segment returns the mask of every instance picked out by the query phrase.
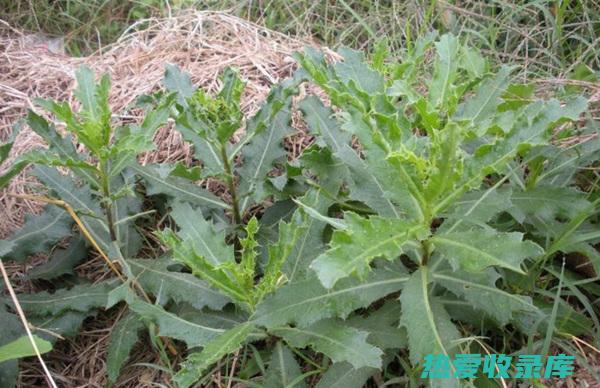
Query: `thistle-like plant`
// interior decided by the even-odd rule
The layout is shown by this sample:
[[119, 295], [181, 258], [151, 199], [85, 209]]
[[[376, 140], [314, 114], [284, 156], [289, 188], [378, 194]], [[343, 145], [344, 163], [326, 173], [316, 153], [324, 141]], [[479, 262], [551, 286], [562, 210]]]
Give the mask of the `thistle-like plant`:
[[[519, 294], [516, 279], [540, 275], [539, 268], [558, 251], [565, 253], [574, 249], [564, 241], [584, 232], [580, 248], [598, 269], [597, 253], [584, 245], [598, 241], [598, 234], [588, 232], [598, 226], [592, 222], [599, 200], [592, 203], [573, 184], [571, 170], [573, 163], [590, 163], [590, 151], [599, 149], [597, 140], [583, 147], [589, 149], [575, 158], [573, 151], [559, 149], [569, 167], [551, 159], [552, 139], [567, 131], [586, 109], [586, 100], [578, 96], [563, 103], [556, 100], [536, 100], [529, 87], [510, 84], [511, 68], [503, 67], [493, 75], [481, 55], [462, 45], [452, 35], [445, 35], [435, 42], [435, 55], [430, 78], [423, 71], [423, 55], [432, 40], [423, 39], [409, 49], [403, 63], [390, 65], [377, 60], [374, 67], [366, 66], [361, 53], [343, 49], [343, 62], [328, 64], [322, 55], [312, 49], [297, 57], [301, 67], [299, 77], [314, 83], [324, 90], [335, 111], [315, 97], [307, 97], [299, 106], [310, 129], [320, 144], [331, 152], [337, 168], [335, 173], [343, 177], [345, 190], [332, 192], [323, 187], [323, 194], [347, 204], [358, 203], [368, 206], [368, 211], [345, 210], [341, 219], [331, 219], [328, 215], [304, 205], [315, 218], [329, 222], [334, 229], [328, 249], [317, 257], [310, 265], [325, 288], [335, 293], [338, 285], [350, 277], [362, 279], [365, 288], [380, 265], [373, 266], [373, 259], [386, 259], [404, 265], [406, 273], [399, 298], [401, 327], [406, 330], [411, 361], [418, 366], [426, 354], [453, 354], [472, 349], [463, 338], [477, 334], [459, 330], [453, 321], [482, 322], [489, 319], [499, 327], [512, 323], [531, 334], [531, 327], [523, 324], [528, 318], [545, 328], [549, 325], [547, 316], [529, 296]], [[279, 321], [284, 319], [285, 301], [266, 301], [266, 308]], [[290, 313], [289, 318], [301, 324], [305, 318]], [[325, 316], [342, 313], [334, 308], [319, 315]], [[547, 355], [549, 342], [536, 348]]]
[[[1, 259], [23, 261], [29, 254], [46, 251], [71, 232], [73, 218], [78, 226], [66, 249], [53, 249], [49, 262], [32, 270], [29, 277], [54, 281], [56, 292], [18, 296], [33, 325], [65, 335], [73, 335], [91, 310], [118, 305], [128, 309], [113, 330], [107, 361], [109, 382], [114, 382], [144, 326], [166, 370], [180, 387], [206, 383], [211, 365], [233, 353], [244, 367], [239, 378], [265, 387], [305, 386], [308, 375], [321, 374], [317, 387], [359, 387], [393, 361], [411, 381], [425, 355], [511, 351], [530, 345], [529, 352], [548, 354], [551, 345], [576, 354], [566, 337], [597, 334], [599, 325], [590, 296], [600, 296], [594, 285], [559, 265], [555, 260], [577, 254], [599, 271], [598, 198], [583, 189], [594, 184], [580, 168], [594, 163], [600, 145], [593, 124], [582, 128], [580, 117], [587, 107], [583, 98], [539, 100], [531, 86], [511, 83], [511, 68], [503, 67], [494, 73], [481, 55], [447, 34], [436, 40], [432, 34], [408, 46], [400, 63], [387, 63], [384, 49], [375, 52], [370, 66], [358, 51], [339, 50], [343, 59], [331, 64], [313, 48], [296, 56], [300, 67], [293, 78], [275, 86], [256, 114], [245, 120], [240, 105], [245, 85], [235, 70], [225, 70], [216, 93], [193, 87], [190, 76], [171, 64], [166, 67], [163, 92], [141, 100], [151, 107], [141, 124], [116, 128], [107, 101], [109, 82], [105, 77], [95, 86], [89, 69], [78, 72], [78, 113], [64, 103], [40, 101], [86, 150], [77, 154], [70, 137], [62, 138], [47, 120], [30, 111], [27, 122], [50, 146], [19, 158], [0, 181], [3, 185], [27, 164], [35, 163], [34, 175], [49, 188], [48, 202], [61, 204], [70, 214], [55, 207], [27, 220], [22, 230], [0, 244]], [[169, 119], [194, 150], [194, 166], [178, 163], [138, 164], [136, 156], [152, 147], [153, 133]], [[299, 83], [308, 82], [325, 91], [326, 102], [313, 95], [297, 103], [314, 143], [295, 160], [287, 159], [283, 141], [295, 132], [290, 125]], [[90, 286], [73, 276], [73, 267], [87, 257], [87, 242], [120, 268], [122, 283], [106, 281]], [[1, 300], [0, 316], [19, 336], [10, 301]], [[574, 133], [588, 140], [566, 147], [557, 141]], [[169, 354], [187, 353], [181, 365], [173, 367]], [[0, 147], [0, 159], [7, 157], [11, 142]], [[565, 291], [579, 304], [574, 307], [561, 297]], [[70, 175], [61, 175], [55, 167], [68, 167]], [[197, 181], [220, 187], [215, 193]], [[1, 373], [15, 367], [0, 364]]]

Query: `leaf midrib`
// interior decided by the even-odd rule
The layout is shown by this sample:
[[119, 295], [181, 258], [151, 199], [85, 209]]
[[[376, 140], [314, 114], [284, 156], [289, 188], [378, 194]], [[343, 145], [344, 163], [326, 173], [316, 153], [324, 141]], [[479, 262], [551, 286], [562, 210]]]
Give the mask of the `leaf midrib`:
[[[398, 249], [402, 248], [402, 246], [407, 245], [416, 244], [415, 242], [409, 240], [411, 234], [422, 227], [418, 225], [400, 233], [392, 236], [370, 247], [345, 264], [344, 267], [345, 271], [351, 270], [359, 263], [369, 258], [374, 257], [373, 252], [376, 251], [383, 246], [393, 241]], [[406, 240], [402, 243], [394, 241], [406, 236]], [[400, 255], [401, 251], [397, 253]]]
[[[427, 319], [434, 335], [435, 339], [444, 355], [448, 356], [449, 355], [445, 347], [439, 334], [429, 299], [428, 290], [428, 270], [426, 267], [422, 267], [420, 275], [421, 279], [421, 289], [423, 297], [424, 306], [426, 311]], [[451, 363], [452, 370], [454, 368]]]
[[[283, 308], [277, 310], [257, 317], [262, 320], [266, 317], [278, 314], [284, 311], [300, 306], [304, 304], [311, 303], [317, 301], [321, 299], [325, 299], [348, 293], [350, 293], [358, 290], [370, 288], [382, 285], [404, 282], [410, 278], [407, 276], [402, 277], [397, 277], [392, 279], [388, 279], [371, 283], [367, 283], [352, 287], [341, 290], [330, 292], [317, 296], [309, 298], [297, 303], [287, 305]], [[304, 281], [309, 282], [310, 280]]]
[[312, 331], [304, 330], [298, 328], [286, 327], [280, 327], [272, 329], [274, 331], [290, 331], [311, 336], [330, 342], [339, 346], [344, 349], [346, 349], [346, 353], [356, 354], [360, 360], [361, 359], [364, 365], [367, 366], [369, 365], [369, 360], [364, 357], [362, 353], [354, 349], [335, 339], [322, 334], [317, 333]]
[[499, 294], [514, 300], [525, 306], [533, 307], [533, 305], [524, 301], [524, 300], [517, 295], [506, 292], [497, 288], [492, 287], [458, 278], [453, 277], [437, 273], [433, 273], [432, 276], [436, 279], [440, 279], [448, 281], [462, 284], [466, 284], [474, 288], [477, 288]]
[[465, 249], [472, 252], [476, 253], [488, 259], [493, 262], [497, 265], [503, 267], [508, 268], [520, 273], [523, 273], [523, 270], [519, 267], [506, 262], [501, 259], [486, 252], [474, 246], [466, 244], [466, 243], [445, 238], [438, 236], [430, 237], [430, 241], [435, 242], [437, 241], [442, 243], [448, 245]]

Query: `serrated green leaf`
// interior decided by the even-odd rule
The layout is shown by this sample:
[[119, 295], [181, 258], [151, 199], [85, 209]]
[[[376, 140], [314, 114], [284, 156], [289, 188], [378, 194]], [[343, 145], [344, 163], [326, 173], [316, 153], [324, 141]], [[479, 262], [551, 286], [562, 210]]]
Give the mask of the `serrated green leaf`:
[[206, 220], [200, 210], [194, 209], [187, 203], [174, 203], [171, 215], [174, 220], [180, 229], [177, 233], [184, 243], [190, 243], [198, 254], [206, 258], [208, 262], [215, 266], [225, 263], [232, 263], [235, 261], [233, 248], [225, 243], [226, 236], [223, 231], [218, 232], [212, 223]]
[[274, 291], [287, 280], [281, 270], [283, 265], [288, 259], [301, 235], [305, 234], [305, 229], [302, 225], [293, 221], [289, 223], [280, 222], [279, 227], [279, 238], [277, 242], [268, 247], [268, 259], [263, 269], [263, 276], [255, 287], [255, 301], [261, 301], [265, 296]]
[[229, 67], [224, 70], [221, 80], [223, 84], [221, 89], [219, 92], [219, 96], [225, 100], [227, 104], [239, 105], [244, 88], [245, 84], [240, 78], [239, 72]]
[[[290, 283], [306, 278], [311, 272], [309, 268], [310, 263], [324, 250], [325, 244], [323, 235], [326, 225], [326, 223], [307, 214], [303, 211], [296, 211], [292, 216], [290, 222], [297, 228], [302, 230], [287, 260], [283, 263], [282, 270]], [[331, 204], [331, 200], [327, 198], [319, 191], [311, 191], [301, 199], [318, 213], [325, 212]]]
[[258, 255], [257, 249], [259, 245], [255, 237], [259, 229], [259, 224], [256, 217], [252, 217], [245, 226], [245, 236], [239, 240], [241, 247], [241, 257], [239, 260], [239, 264], [233, 267], [234, 271], [233, 272], [239, 282], [245, 290], [251, 291], [254, 285], [254, 281], [256, 269], [256, 259]]
[[33, 268], [28, 273], [28, 277], [31, 279], [43, 279], [48, 280], [67, 274], [74, 274], [74, 267], [86, 258], [88, 251], [87, 245], [84, 237], [78, 234], [77, 237], [73, 238], [66, 249], [58, 249], [54, 251], [47, 262]]
[[187, 357], [185, 361], [181, 363], [181, 368], [174, 378], [174, 380], [180, 387], [189, 387], [200, 378], [206, 369], [226, 355], [239, 349], [255, 328], [253, 323], [248, 322], [237, 326], [225, 332], [206, 344], [202, 352], [193, 353]]
[[481, 77], [484, 73], [486, 69], [487, 64], [485, 60], [479, 51], [475, 49], [471, 48], [467, 46], [461, 46], [461, 61], [459, 66], [467, 71], [471, 77], [476, 78]]
[[347, 362], [343, 362], [339, 363], [334, 363], [323, 375], [316, 386], [316, 388], [362, 388], [371, 376], [378, 372], [378, 368], [365, 367], [357, 369]]
[[513, 126], [505, 137], [496, 137], [494, 142], [478, 146], [474, 151], [464, 162], [464, 175], [463, 182], [446, 195], [442, 201], [433, 208], [433, 213], [438, 213], [444, 210], [468, 190], [478, 187], [486, 176], [494, 172], [504, 174], [507, 164], [518, 155], [524, 153], [534, 145], [546, 145], [551, 137], [550, 129], [563, 122], [576, 119], [586, 108], [585, 99], [577, 98], [562, 105], [556, 100], [531, 104], [521, 109]]
[[600, 151], [600, 137], [593, 135], [597, 130], [593, 128], [589, 128], [589, 130], [583, 129], [581, 135], [582, 138], [589, 136], [587, 141], [569, 147], [561, 146], [550, 146], [546, 147], [540, 152], [545, 158], [542, 165], [543, 169], [540, 174], [536, 178], [536, 186], [558, 186], [562, 187], [571, 185], [573, 179], [582, 169], [590, 165], [597, 159], [597, 155]]
[[323, 148], [313, 145], [304, 150], [300, 158], [300, 166], [309, 171], [315, 174], [320, 187], [324, 192], [334, 196], [338, 193], [343, 183], [347, 178], [348, 169], [334, 157], [332, 148], [327, 147]]
[[228, 262], [221, 264], [213, 264], [205, 257], [194, 250], [190, 243], [179, 243], [162, 239], [173, 248], [174, 259], [186, 265], [192, 272], [196, 276], [206, 281], [212, 286], [228, 297], [246, 308], [252, 308], [254, 301], [253, 294], [248, 290], [239, 282], [236, 263]]
[[117, 199], [112, 201], [111, 209], [113, 213], [113, 218], [115, 225], [115, 229], [120, 250], [124, 257], [134, 257], [141, 248], [143, 244], [142, 237], [138, 232], [135, 225], [135, 219], [142, 211], [142, 199], [134, 189], [135, 185], [133, 174], [123, 173], [113, 177], [112, 183], [112, 187], [124, 189], [128, 191]]
[[88, 231], [104, 252], [111, 257], [116, 257], [107, 226], [104, 221], [105, 217], [104, 212], [88, 186], [77, 186], [71, 177], [60, 174], [56, 169], [40, 166], [36, 166], [32, 174], [46, 185], [50, 189], [61, 199], [70, 205], [78, 215]]
[[334, 64], [334, 68], [339, 79], [346, 84], [354, 83], [361, 91], [370, 94], [374, 94], [378, 92], [382, 92], [385, 85], [382, 75], [368, 66], [364, 61], [364, 54], [360, 51], [349, 49], [344, 47], [339, 50], [339, 54], [345, 59]]
[[71, 234], [72, 221], [69, 215], [61, 208], [54, 206], [47, 206], [42, 214], [38, 215], [26, 215], [23, 227], [20, 229], [8, 239], [0, 241], [0, 256], [4, 260], [14, 260], [18, 262], [24, 262], [30, 255], [40, 252], [46, 252], [50, 247], [58, 242], [63, 238]]
[[197, 133], [200, 124], [193, 118], [190, 112], [186, 111], [176, 119], [176, 130], [180, 132], [186, 141], [193, 145], [195, 158], [202, 161], [203, 170], [202, 173], [203, 177], [219, 176], [223, 174], [225, 170], [221, 154], [216, 144], [211, 143]]
[[[460, 147], [462, 140], [462, 128], [456, 124], [452, 123], [448, 123], [440, 132], [435, 134], [431, 151], [432, 154], [429, 161], [428, 177], [423, 189], [423, 195], [409, 185], [409, 190], [421, 205], [421, 208], [426, 208], [425, 203], [435, 203], [440, 201], [448, 191], [452, 190], [460, 180], [463, 170], [463, 160], [465, 156]], [[417, 188], [420, 186], [415, 184]]]
[[174, 338], [185, 342], [188, 347], [205, 346], [213, 339], [224, 333], [225, 329], [211, 327], [188, 321], [164, 309], [160, 306], [151, 304], [136, 299], [128, 303], [130, 309], [144, 319], [147, 319], [157, 324], [159, 328], [159, 335]]
[[31, 324], [37, 328], [44, 329], [37, 332], [37, 335], [50, 342], [53, 343], [59, 340], [56, 336], [57, 334], [63, 337], [73, 337], [78, 334], [83, 322], [90, 313], [91, 312], [83, 312], [68, 310], [62, 313], [39, 317], [33, 316], [29, 316], [28, 319]]
[[458, 62], [459, 45], [458, 38], [450, 34], [445, 34], [435, 44], [437, 57], [434, 66], [433, 77], [429, 85], [429, 100], [432, 105], [441, 107], [443, 109], [447, 109], [450, 98], [452, 86], [456, 78], [459, 61]]
[[474, 224], [483, 224], [488, 222], [496, 215], [509, 209], [512, 205], [511, 198], [513, 190], [509, 187], [503, 187], [497, 188], [493, 187], [486, 190], [471, 191], [463, 196], [448, 209], [447, 218], [440, 231], [453, 231], [459, 227], [468, 228]]
[[77, 135], [78, 140], [82, 143], [98, 157], [101, 153], [101, 149], [109, 144], [111, 130], [110, 126], [111, 112], [108, 103], [108, 94], [110, 87], [110, 79], [106, 74], [102, 77], [99, 83], [95, 84], [93, 72], [87, 66], [81, 66], [76, 72], [77, 85], [73, 93], [81, 103], [81, 108], [78, 114], [73, 112], [67, 102], [57, 103], [53, 101], [37, 99], [35, 102], [55, 115], [57, 119], [66, 123], [67, 130]]
[[531, 298], [510, 293], [497, 288], [495, 284], [500, 276], [494, 271], [488, 270], [480, 274], [448, 271], [433, 272], [431, 276], [433, 280], [456, 295], [465, 299], [472, 304], [474, 308], [485, 312], [496, 320], [502, 326], [510, 322], [513, 318], [513, 313], [521, 311], [535, 311], [535, 307], [532, 303]]
[[384, 182], [388, 177], [377, 176], [380, 174], [386, 175], [389, 169], [381, 169], [376, 167], [370, 167], [350, 146], [350, 134], [341, 130], [340, 125], [332, 118], [333, 111], [325, 106], [317, 97], [311, 96], [303, 100], [299, 105], [299, 109], [302, 111], [312, 133], [319, 135], [332, 150], [336, 158], [344, 162], [348, 167], [350, 171], [349, 179], [350, 193], [351, 198], [364, 202], [380, 214], [383, 215], [399, 217], [401, 213], [389, 198], [391, 194], [384, 188], [388, 186]]
[[512, 84], [507, 87], [505, 92], [502, 96], [502, 103], [498, 107], [499, 112], [514, 110], [519, 108], [533, 101], [531, 97], [535, 91], [535, 84]]
[[482, 82], [478, 88], [474, 96], [469, 98], [457, 108], [457, 111], [453, 118], [455, 120], [468, 120], [474, 125], [480, 127], [479, 135], [485, 135], [480, 130], [487, 127], [480, 124], [489, 118], [495, 113], [500, 102], [500, 99], [508, 86], [508, 78], [512, 69], [504, 65], [494, 77]]
[[[11, 360], [31, 356], [38, 354], [34, 349], [28, 336], [23, 336], [18, 339], [0, 346], [0, 363], [9, 360]], [[48, 342], [34, 335], [33, 338], [40, 354], [46, 353], [52, 350], [52, 345]]]
[[257, 306], [253, 319], [256, 323], [268, 327], [273, 327], [290, 323], [295, 323], [300, 326], [305, 326], [315, 322], [322, 318], [337, 317], [345, 318], [353, 311], [359, 308], [368, 306], [373, 302], [389, 294], [400, 290], [408, 279], [408, 275], [404, 272], [388, 268], [374, 269], [363, 282], [355, 278], [348, 278], [340, 280], [332, 289], [328, 290], [322, 286], [319, 280], [315, 276], [284, 286]]
[[49, 293], [45, 291], [34, 294], [23, 294], [19, 296], [19, 302], [24, 311], [31, 314], [39, 316], [51, 314], [59, 314], [68, 310], [83, 312], [87, 312], [92, 309], [105, 306], [107, 301], [109, 291], [114, 287], [113, 281], [107, 281], [92, 285], [88, 284], [83, 284], [77, 285], [69, 289], [60, 289], [53, 293]]
[[347, 225], [342, 219], [330, 217], [323, 215], [320, 211], [301, 201], [302, 200], [292, 199], [293, 202], [301, 209], [311, 218], [324, 224], [327, 224], [339, 230], [343, 230], [347, 229]]
[[93, 176], [97, 171], [95, 167], [84, 161], [67, 157], [52, 154], [44, 150], [33, 150], [16, 158], [14, 162], [15, 165], [19, 165], [24, 162], [29, 164], [33, 164], [56, 167], [66, 167], [72, 170], [87, 171], [89, 176]]
[[423, 226], [399, 219], [391, 219], [374, 216], [367, 219], [347, 211], [344, 218], [347, 228], [343, 230], [335, 230], [330, 245], [330, 249], [315, 259], [311, 266], [316, 272], [323, 285], [327, 288], [332, 288], [339, 279], [355, 274], [362, 278], [369, 272], [371, 260], [380, 257], [392, 260], [398, 257], [409, 248], [414, 248], [418, 246], [417, 236], [425, 232]]
[[174, 177], [184, 178], [191, 181], [197, 181], [202, 179], [202, 169], [198, 166], [188, 168], [183, 162], [177, 162], [169, 174]]
[[413, 273], [404, 288], [400, 297], [402, 312], [400, 323], [407, 331], [411, 362], [416, 365], [422, 361], [424, 356], [428, 354], [442, 354], [451, 356], [454, 351], [453, 341], [457, 340], [460, 336], [458, 331], [451, 321], [443, 305], [436, 298], [429, 295], [430, 276], [427, 267], [422, 267]]
[[164, 87], [169, 91], [178, 93], [177, 94], [178, 103], [187, 106], [186, 98], [192, 95], [196, 88], [193, 85], [189, 74], [181, 70], [178, 66], [171, 64], [165, 64], [165, 72], [163, 82]]
[[158, 129], [167, 123], [170, 113], [173, 97], [169, 96], [155, 108], [146, 112], [143, 120], [141, 124], [132, 124], [119, 128], [114, 137], [115, 139], [110, 149], [109, 155], [111, 159], [110, 168], [107, 174], [111, 177], [117, 176], [122, 173], [123, 169], [135, 162], [136, 157], [143, 152], [151, 151], [155, 147], [153, 139]]
[[531, 241], [523, 240], [523, 234], [518, 232], [504, 233], [488, 230], [471, 231], [446, 233], [440, 233], [429, 239], [435, 245], [435, 249], [450, 261], [454, 269], [460, 268], [469, 272], [477, 273], [490, 266], [503, 267], [520, 273], [524, 273], [521, 267], [522, 262], [527, 258], [535, 257], [543, 253], [543, 249]]
[[4, 171], [2, 175], [0, 175], [0, 189], [6, 187], [13, 177], [17, 176], [24, 169], [29, 165], [29, 162], [21, 160], [16, 162], [17, 163], [12, 163], [10, 167]]
[[135, 164], [130, 166], [131, 170], [140, 176], [146, 181], [147, 195], [165, 194], [181, 201], [187, 201], [193, 204], [205, 206], [209, 208], [220, 209], [229, 209], [229, 205], [226, 204], [209, 192], [183, 179], [168, 176], [169, 171], [160, 168], [156, 166], [142, 166]]
[[369, 344], [366, 339], [370, 333], [345, 326], [339, 321], [332, 319], [323, 319], [305, 328], [289, 327], [281, 327], [270, 329], [270, 333], [281, 337], [292, 346], [299, 348], [303, 348], [309, 346], [331, 358], [335, 362], [341, 362], [346, 361], [352, 364], [356, 368], [367, 367], [380, 368], [382, 364], [381, 357], [383, 353], [381, 350]]
[[522, 223], [527, 219], [538, 218], [546, 222], [552, 222], [558, 217], [570, 219], [588, 207], [589, 203], [585, 198], [585, 194], [573, 188], [545, 186], [541, 185], [522, 191], [514, 191], [511, 197], [511, 201], [513, 205], [508, 211], [518, 222]]
[[114, 383], [119, 376], [122, 365], [126, 362], [133, 347], [138, 340], [139, 331], [144, 327], [143, 323], [136, 314], [129, 312], [122, 317], [112, 330], [107, 355], [106, 365], [109, 382]]
[[247, 316], [241, 309], [237, 308], [233, 305], [229, 305], [220, 311], [216, 311], [205, 308], [201, 310], [196, 309], [187, 304], [183, 304], [173, 308], [172, 312], [178, 316], [188, 321], [205, 326], [228, 330], [249, 320]]
[[300, 367], [294, 357], [294, 355], [291, 350], [280, 341], [275, 344], [267, 371], [263, 383], [263, 387], [268, 388], [284, 388], [288, 387], [301, 388], [307, 386], [305, 382], [301, 380], [298, 383], [292, 384], [302, 373]]
[[198, 309], [202, 309], [205, 305], [216, 310], [222, 309], [228, 300], [217, 291], [210, 288], [205, 282], [190, 274], [186, 273], [170, 271], [168, 267], [176, 263], [170, 260], [166, 259], [144, 260], [140, 259], [138, 260], [128, 260], [132, 273], [146, 291], [151, 293], [161, 300], [167, 300], [171, 299], [178, 303], [186, 302]]
[[251, 203], [263, 200], [267, 194], [265, 184], [267, 175], [273, 168], [275, 162], [286, 155], [282, 142], [285, 137], [294, 133], [290, 127], [291, 115], [292, 89], [283, 86], [278, 86], [272, 91], [263, 105], [253, 118], [248, 121], [246, 130], [251, 138], [242, 149], [243, 165], [237, 170], [240, 178], [239, 191], [244, 197], [240, 202], [240, 212], [246, 210]]
[[[49, 146], [49, 151], [57, 155], [62, 158], [76, 160], [85, 158], [85, 154], [78, 154], [71, 140], [70, 136], [61, 137], [55, 127], [42, 117], [29, 109], [27, 116], [27, 123], [32, 130], [42, 137]], [[88, 169], [72, 168], [71, 170], [79, 177], [83, 178], [87, 183], [98, 187], [98, 179], [95, 173]]]
[[82, 107], [82, 115], [91, 121], [103, 124], [101, 132], [97, 135], [102, 136], [103, 141], [98, 144], [107, 144], [109, 139], [109, 135], [108, 121], [110, 118], [110, 109], [108, 106], [108, 92], [110, 88], [110, 81], [107, 75], [103, 76], [99, 84], [95, 85], [94, 74], [90, 68], [86, 66], [81, 66], [76, 72], [77, 86], [73, 93], [81, 103]]

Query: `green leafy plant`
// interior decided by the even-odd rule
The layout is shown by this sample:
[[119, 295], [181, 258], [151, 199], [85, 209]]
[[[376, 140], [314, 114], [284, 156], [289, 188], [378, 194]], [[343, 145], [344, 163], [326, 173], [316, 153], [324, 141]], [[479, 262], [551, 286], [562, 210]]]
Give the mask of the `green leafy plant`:
[[[411, 362], [417, 366], [426, 354], [457, 354], [474, 346], [468, 336], [479, 334], [458, 329], [452, 320], [461, 321], [464, 316], [453, 304], [464, 303], [477, 321], [488, 318], [500, 327], [530, 316], [541, 326], [547, 317], [528, 296], [517, 294], [532, 290], [515, 279], [529, 278], [533, 284], [541, 268], [557, 252], [571, 252], [560, 240], [584, 233], [586, 242], [597, 242], [598, 234], [585, 234], [586, 230], [598, 228], [594, 220], [599, 201], [589, 202], [587, 194], [574, 187], [572, 180], [551, 178], [573, 173], [572, 167], [561, 166], [549, 152], [571, 153], [552, 145], [551, 138], [571, 129], [567, 123], [577, 120], [586, 107], [585, 98], [575, 98], [563, 104], [556, 100], [537, 101], [509, 81], [511, 69], [504, 67], [495, 75], [487, 75], [485, 60], [477, 53], [463, 46], [450, 34], [434, 42], [436, 55], [430, 79], [422, 79], [422, 70], [423, 51], [432, 41], [425, 38], [409, 49], [404, 63], [387, 66], [382, 62], [376, 70], [367, 66], [358, 52], [342, 51], [344, 62], [329, 65], [320, 54], [311, 50], [297, 57], [302, 66], [302, 76], [321, 87], [337, 110], [326, 107], [319, 99], [310, 96], [299, 104], [311, 130], [345, 167], [346, 191], [341, 194], [348, 201], [360, 201], [370, 208], [370, 212], [345, 211], [342, 219], [330, 224], [335, 227], [328, 249], [310, 264], [324, 286], [330, 289], [347, 277], [355, 275], [363, 279], [372, 271], [372, 261], [377, 258], [404, 262], [409, 272], [399, 299], [402, 311], [399, 322], [407, 333]], [[588, 258], [598, 270], [597, 252], [588, 248]], [[574, 163], [589, 162], [584, 153], [567, 161]], [[596, 140], [585, 146], [598, 151]], [[359, 147], [352, 147], [352, 139], [358, 140]], [[338, 199], [341, 193], [328, 193]]]
[[[300, 67], [293, 78], [274, 87], [261, 108], [247, 120], [239, 107], [245, 84], [234, 69], [225, 70], [217, 93], [195, 88], [186, 72], [167, 64], [163, 90], [138, 102], [148, 110], [142, 124], [119, 127], [108, 106], [109, 81], [105, 76], [95, 85], [92, 72], [84, 68], [78, 74], [78, 113], [65, 103], [39, 101], [86, 150], [78, 154], [70, 137], [62, 137], [44, 117], [30, 111], [27, 124], [47, 141], [49, 148], [23, 155], [0, 180], [2, 184], [33, 162], [33, 174], [48, 188], [48, 195], [33, 197], [58, 206], [30, 219], [12, 238], [0, 242], [1, 259], [22, 262], [31, 254], [51, 250], [49, 262], [29, 272], [30, 279], [53, 280], [54, 292], [18, 295], [24, 311], [36, 327], [73, 336], [86, 316], [103, 307], [124, 309], [111, 337], [107, 359], [108, 382], [114, 383], [145, 328], [161, 365], [179, 387], [207, 383], [213, 365], [230, 367], [228, 375], [247, 384], [271, 387], [331, 386], [360, 387], [375, 373], [415, 385], [424, 354], [442, 354], [532, 351], [547, 354], [552, 345], [575, 355], [572, 336], [598, 336], [599, 323], [590, 299], [600, 292], [556, 260], [578, 254], [598, 272], [598, 199], [582, 167], [593, 164], [600, 145], [593, 125], [581, 125], [587, 102], [583, 98], [538, 100], [530, 87], [511, 83], [512, 68], [504, 67], [494, 74], [483, 57], [450, 35], [429, 35], [408, 46], [400, 63], [389, 63], [383, 45], [373, 54], [373, 65], [368, 65], [359, 51], [340, 50], [343, 60], [332, 63], [312, 48], [296, 56]], [[153, 133], [168, 122], [194, 147], [195, 163], [139, 164], [136, 156], [153, 148]], [[296, 160], [287, 159], [284, 139], [296, 132], [290, 127], [299, 85], [305, 81], [321, 89], [327, 98], [308, 95], [296, 103], [314, 141]], [[120, 280], [88, 284], [74, 275], [73, 267], [88, 257], [88, 244], [98, 251]], [[15, 323], [11, 302], [2, 300], [0, 318]], [[67, 248], [51, 248], [71, 234]], [[559, 144], [575, 135], [588, 141]], [[0, 148], [2, 159], [10, 152], [10, 142]], [[63, 176], [55, 167], [66, 167], [71, 173]], [[172, 361], [183, 354], [186, 358], [178, 365]]]
[[[73, 223], [77, 223], [77, 232], [71, 238], [71, 244], [65, 249], [58, 248], [52, 251], [49, 262], [31, 272], [30, 278], [53, 280], [57, 290], [51, 296], [46, 293], [22, 297], [22, 304], [31, 321], [39, 323], [38, 328], [65, 335], [75, 334], [86, 316], [106, 305], [108, 293], [115, 285], [109, 280], [95, 285], [77, 284], [82, 281], [76, 278], [74, 288], [72, 280], [62, 281], [61, 275], [73, 274], [73, 268], [88, 256], [88, 244], [99, 252], [107, 264], [121, 280], [130, 279], [143, 293], [124, 258], [135, 255], [141, 246], [142, 239], [132, 221], [141, 216], [141, 196], [135, 191], [133, 177], [126, 169], [140, 153], [153, 148], [152, 138], [157, 129], [166, 123], [172, 102], [168, 96], [147, 113], [142, 123], [119, 126], [113, 119], [108, 100], [110, 81], [106, 74], [96, 85], [92, 71], [83, 66], [76, 74], [78, 83], [74, 93], [80, 104], [80, 109], [75, 113], [67, 103], [36, 99], [37, 104], [51, 112], [66, 130], [68, 136], [62, 137], [53, 125], [36, 112], [29, 111], [26, 123], [49, 144], [47, 149], [31, 151], [18, 158], [0, 181], [3, 186], [14, 175], [30, 164], [36, 164], [33, 173], [49, 190], [47, 196], [27, 196], [28, 198], [55, 205], [40, 215], [27, 219], [23, 228], [10, 239], [0, 242], [2, 259], [23, 262], [32, 253], [45, 252], [65, 237], [71, 236]], [[71, 135], [85, 148], [85, 152], [77, 153]], [[69, 175], [62, 175], [55, 167], [64, 167], [71, 171]], [[42, 332], [42, 338], [54, 342], [57, 338]], [[5, 145], [7, 156], [13, 143]]]

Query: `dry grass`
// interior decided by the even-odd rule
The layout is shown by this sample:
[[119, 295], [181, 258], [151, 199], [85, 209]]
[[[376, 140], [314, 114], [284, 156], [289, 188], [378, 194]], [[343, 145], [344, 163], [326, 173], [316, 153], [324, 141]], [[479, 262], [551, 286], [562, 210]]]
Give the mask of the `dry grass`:
[[[85, 63], [98, 73], [108, 72], [112, 79], [110, 102], [114, 112], [124, 113], [123, 119], [136, 119], [138, 112], [128, 109], [139, 95], [157, 90], [161, 83], [166, 62], [176, 64], [191, 74], [194, 83], [210, 90], [218, 89], [218, 77], [225, 67], [233, 66], [239, 69], [247, 84], [242, 106], [246, 115], [255, 112], [273, 84], [290, 75], [295, 65], [291, 54], [304, 46], [307, 42], [285, 36], [224, 13], [214, 12], [187, 12], [177, 17], [151, 20], [148, 27], [136, 32], [134, 27], [117, 42], [88, 57], [76, 58], [51, 52], [44, 45], [31, 43], [31, 39], [8, 26], [0, 28], [0, 141], [5, 141], [12, 131], [12, 126], [22, 118], [28, 108], [33, 108], [32, 100], [37, 97], [73, 101], [74, 71]], [[34, 182], [25, 173], [13, 180], [9, 189], [0, 192], [0, 239], [22, 223], [24, 213], [39, 211], [39, 205], [9, 197], [7, 193], [24, 193], [36, 189]], [[144, 162], [172, 160], [192, 160], [190, 147], [182, 142], [181, 135], [165, 127], [156, 135], [157, 151], [145, 156]], [[4, 168], [17, 156], [33, 148], [43, 146], [41, 139], [27, 127], [18, 136], [10, 160], [6, 162]]]

